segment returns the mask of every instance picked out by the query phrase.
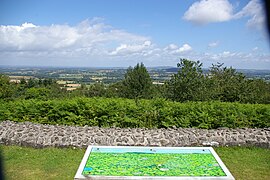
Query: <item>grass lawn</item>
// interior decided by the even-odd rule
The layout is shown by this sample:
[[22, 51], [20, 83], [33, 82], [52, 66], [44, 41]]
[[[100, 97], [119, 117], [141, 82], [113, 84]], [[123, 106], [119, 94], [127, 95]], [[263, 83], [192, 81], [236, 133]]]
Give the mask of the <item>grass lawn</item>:
[[[4, 174], [7, 179], [18, 179], [22, 180], [27, 179], [73, 179], [85, 151], [84, 149], [70, 149], [72, 148], [64, 149], [53, 148], [37, 149], [14, 146], [1, 146], [2, 152], [2, 157], [4, 165]], [[253, 148], [233, 147], [228, 148], [224, 147], [214, 148], [225, 164], [236, 179], [249, 180], [247, 179], [265, 180], [270, 179], [270, 149]]]
[[233, 175], [234, 176], [236, 180], [269, 180], [270, 178], [270, 149], [254, 148], [232, 147], [228, 148], [224, 147], [219, 147], [221, 148], [215, 148], [215, 150], [224, 163]]

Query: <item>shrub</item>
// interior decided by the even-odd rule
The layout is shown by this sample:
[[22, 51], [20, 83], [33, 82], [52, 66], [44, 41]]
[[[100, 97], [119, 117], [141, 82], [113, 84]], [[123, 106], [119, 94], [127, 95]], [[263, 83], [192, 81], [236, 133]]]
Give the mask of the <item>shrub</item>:
[[157, 128], [184, 127], [193, 127], [211, 129], [221, 127], [237, 128], [240, 127], [256, 127], [261, 128], [266, 127], [270, 127], [270, 105], [264, 104], [244, 104], [236, 103], [214, 102], [191, 102], [183, 103], [168, 101], [164, 99], [142, 100], [121, 99], [122, 98], [75, 98], [71, 99], [57, 99], [44, 101], [36, 99], [11, 101], [7, 102], [1, 102], [0, 107], [0, 120], [10, 120], [19, 122], [28, 121], [45, 124], [53, 124], [74, 125], [85, 126], [83, 125], [106, 127], [134, 127]]

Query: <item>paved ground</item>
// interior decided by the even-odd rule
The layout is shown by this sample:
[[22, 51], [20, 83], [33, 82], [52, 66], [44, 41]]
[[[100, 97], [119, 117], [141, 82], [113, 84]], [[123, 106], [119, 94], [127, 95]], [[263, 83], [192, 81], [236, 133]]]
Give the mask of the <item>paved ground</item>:
[[39, 148], [51, 146], [54, 147], [85, 147], [89, 145], [110, 145], [115, 146], [119, 145], [130, 146], [210, 146], [256, 146], [270, 148], [270, 128], [258, 128], [254, 129], [246, 128], [232, 129], [226, 128], [222, 128], [211, 130], [191, 128], [159, 129], [123, 128], [109, 128], [68, 126], [35, 124], [29, 122], [17, 123], [10, 121], [4, 121], [0, 123], [0, 144], [28, 146]]

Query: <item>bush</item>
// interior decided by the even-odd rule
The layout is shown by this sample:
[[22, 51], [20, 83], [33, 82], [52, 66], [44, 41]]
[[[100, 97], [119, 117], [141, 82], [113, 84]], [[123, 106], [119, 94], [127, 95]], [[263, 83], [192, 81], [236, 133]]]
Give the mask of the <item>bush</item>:
[[84, 126], [84, 125], [104, 127], [135, 127], [158, 128], [183, 127], [193, 127], [211, 129], [221, 127], [237, 128], [238, 127], [256, 127], [261, 128], [266, 127], [270, 127], [270, 105], [264, 104], [244, 104], [236, 103], [214, 102], [191, 102], [183, 103], [168, 101], [164, 99], [142, 100], [135, 101], [130, 99], [112, 98], [75, 98], [71, 99], [58, 99], [45, 101], [36, 99], [24, 100], [19, 100], [7, 102], [3, 101], [0, 105], [0, 120], [10, 120], [19, 122], [28, 121], [45, 124], [52, 124], [75, 125]]

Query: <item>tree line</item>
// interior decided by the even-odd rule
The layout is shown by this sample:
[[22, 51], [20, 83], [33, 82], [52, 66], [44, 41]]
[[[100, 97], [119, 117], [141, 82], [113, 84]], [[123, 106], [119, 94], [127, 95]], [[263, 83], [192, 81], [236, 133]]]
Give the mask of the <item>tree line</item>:
[[8, 77], [4, 75], [0, 75], [0, 99], [7, 101], [18, 99], [35, 99], [46, 100], [58, 98], [85, 97], [107, 97], [112, 98], [116, 97], [134, 99], [136, 100], [141, 99], [164, 98], [170, 100], [179, 102], [196, 101], [210, 101], [233, 102], [270, 104], [270, 84], [262, 79], [247, 79], [244, 74], [238, 72], [231, 67], [224, 67], [223, 64], [216, 64], [211, 66], [207, 74], [204, 74], [202, 70], [202, 63], [198, 61], [193, 61], [186, 59], [180, 59], [180, 62], [177, 64], [178, 72], [172, 76], [170, 80], [166, 81], [163, 85], [157, 84], [153, 84], [149, 74], [143, 63], [138, 64], [134, 67], [129, 67], [123, 80], [113, 84], [107, 85], [100, 83], [93, 84], [88, 87], [84, 85], [73, 91], [66, 91], [65, 89], [61, 89], [55, 80], [49, 79], [40, 80], [31, 79], [27, 81], [23, 80], [19, 83], [14, 83], [10, 82]]

